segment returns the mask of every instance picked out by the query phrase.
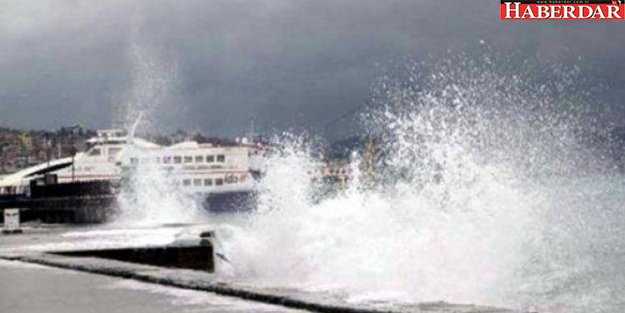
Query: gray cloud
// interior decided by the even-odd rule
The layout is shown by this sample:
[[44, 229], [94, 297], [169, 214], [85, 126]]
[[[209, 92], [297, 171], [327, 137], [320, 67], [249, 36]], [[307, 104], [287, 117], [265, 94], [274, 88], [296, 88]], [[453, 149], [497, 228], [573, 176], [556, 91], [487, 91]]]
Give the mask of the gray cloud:
[[[622, 56], [625, 40], [622, 23], [616, 22], [501, 22], [496, 1], [474, 0], [422, 1], [418, 0], [298, 1], [276, 0], [252, 1], [232, 0], [192, 1], [36, 1], [0, 0], [0, 125], [30, 128], [51, 128], [78, 123], [93, 127], [106, 127], [122, 116], [128, 103], [151, 107], [154, 128], [166, 130], [178, 128], [202, 131], [217, 135], [235, 135], [247, 129], [250, 117], [255, 117], [263, 130], [297, 128], [322, 132], [328, 121], [368, 100], [371, 85], [379, 71], [376, 65], [395, 61], [407, 56], [419, 58], [442, 53], [447, 50], [460, 51], [473, 47], [483, 38], [499, 53], [519, 53], [528, 59], [574, 61], [579, 57], [594, 63], [601, 78], [610, 85], [602, 100], [610, 104], [614, 123], [625, 118], [624, 98], [625, 60]], [[334, 138], [346, 135], [356, 128], [354, 121], [344, 120], [334, 127]], [[161, 74], [169, 78], [154, 85], [151, 93], [144, 87]], [[143, 61], [156, 63], [147, 71], [136, 64]], [[143, 57], [137, 57], [136, 47], [145, 52]]]

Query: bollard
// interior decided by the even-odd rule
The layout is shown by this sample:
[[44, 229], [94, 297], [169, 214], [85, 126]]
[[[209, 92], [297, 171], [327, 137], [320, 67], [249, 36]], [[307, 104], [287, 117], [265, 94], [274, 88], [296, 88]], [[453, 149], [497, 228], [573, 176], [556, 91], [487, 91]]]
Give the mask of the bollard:
[[20, 216], [19, 209], [4, 209], [4, 227], [2, 233], [5, 234], [17, 234], [22, 233], [22, 229], [20, 227]]
[[206, 246], [210, 247], [211, 253], [209, 257], [211, 261], [210, 264], [209, 268], [206, 270], [209, 272], [215, 272], [216, 268], [216, 261], [217, 263], [216, 255], [217, 257], [215, 242], [214, 244], [215, 236], [215, 232], [213, 231], [205, 231], [200, 234], [200, 246]]

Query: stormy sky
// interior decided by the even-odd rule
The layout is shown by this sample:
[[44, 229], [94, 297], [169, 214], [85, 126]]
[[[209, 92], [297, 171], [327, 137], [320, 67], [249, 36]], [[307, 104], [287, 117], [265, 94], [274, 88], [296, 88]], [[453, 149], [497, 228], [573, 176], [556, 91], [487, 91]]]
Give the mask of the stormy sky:
[[87, 1], [69, 0], [0, 0], [0, 126], [45, 129], [77, 124], [92, 128], [109, 127], [117, 121], [126, 121], [133, 112], [128, 107], [146, 110], [153, 129], [164, 131], [182, 129], [222, 136], [233, 136], [246, 132], [253, 116], [259, 131], [303, 129], [337, 138], [351, 135], [358, 129], [352, 117], [330, 124], [336, 117], [359, 106], [370, 98], [371, 87], [382, 65], [407, 57], [418, 58], [469, 49], [484, 39], [498, 54], [517, 53], [530, 60], [556, 60], [566, 62], [592, 62], [596, 80], [608, 85], [598, 100], [608, 105], [607, 121], [625, 126], [625, 60], [625, 22], [504, 22], [499, 20], [499, 1], [489, 0], [314, 0], [306, 1], [284, 0]]

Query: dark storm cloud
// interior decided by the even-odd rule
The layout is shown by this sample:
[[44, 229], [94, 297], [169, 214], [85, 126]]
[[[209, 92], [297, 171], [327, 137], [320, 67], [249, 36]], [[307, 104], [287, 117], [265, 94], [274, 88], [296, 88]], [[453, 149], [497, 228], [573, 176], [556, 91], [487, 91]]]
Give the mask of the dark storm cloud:
[[[625, 62], [621, 54], [625, 45], [624, 24], [616, 22], [499, 22], [497, 1], [466, 1], [370, 0], [348, 1], [327, 0], [305, 1], [270, 0], [262, 1], [223, 0], [203, 1], [0, 1], [0, 125], [33, 128], [51, 128], [78, 123], [93, 127], [107, 127], [116, 118], [119, 105], [128, 102], [136, 81], [138, 59], [132, 55], [133, 45], [148, 51], [167, 69], [176, 68], [175, 78], [168, 88], [168, 95], [157, 108], [162, 114], [155, 114], [164, 130], [179, 128], [203, 131], [219, 135], [234, 135], [247, 129], [250, 117], [255, 117], [262, 129], [302, 128], [322, 132], [335, 117], [368, 100], [371, 85], [379, 71], [376, 65], [395, 61], [407, 56], [419, 58], [443, 53], [449, 49], [459, 52], [474, 47], [482, 38], [500, 53], [520, 53], [528, 59], [575, 61], [580, 56], [595, 63], [602, 80], [612, 86], [601, 99], [611, 104], [613, 120], [618, 122], [624, 115], [622, 106]], [[335, 136], [345, 135], [356, 128], [353, 120], [347, 119], [332, 125]]]

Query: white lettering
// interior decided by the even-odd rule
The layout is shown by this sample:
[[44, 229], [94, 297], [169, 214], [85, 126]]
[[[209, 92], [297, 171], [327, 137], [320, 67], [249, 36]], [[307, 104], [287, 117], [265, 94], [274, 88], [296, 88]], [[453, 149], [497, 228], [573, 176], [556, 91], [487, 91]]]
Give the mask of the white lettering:
[[[506, 7], [506, 18], [509, 19], [511, 18], [511, 13], [513, 12], [515, 13], [515, 17], [513, 17], [517, 19], [519, 18], [520, 8], [521, 3], [519, 2], [512, 3], [508, 2], [505, 3]], [[516, 8], [512, 9], [511, 5], [513, 5], [513, 3], [515, 7]]]
[[615, 19], [622, 19], [624, 18], [620, 15], [619, 14], [620, 8], [621, 7], [612, 5], [613, 6], [608, 6], [608, 14], [609, 18]]
[[[590, 6], [582, 5], [580, 6], [579, 7], [579, 13], [578, 18], [583, 19], [588, 19], [592, 17], [594, 13], [592, 8]], [[584, 14], [585, 11], [587, 11], [587, 15]]]
[[604, 14], [601, 6], [597, 6], [597, 7], [593, 15], [593, 18], [597, 18], [598, 15], [601, 19], [605, 19], [605, 15]]
[[552, 9], [551, 18], [559, 19], [562, 18], [561, 13], [562, 13], [561, 11], [562, 7], [560, 6], [553, 6]]
[[574, 10], [575, 10], [573, 6], [564, 6], [564, 9], [562, 18], [565, 19], [574, 18]]
[[538, 6], [538, 18], [542, 19], [546, 19], [550, 17], [549, 6], [544, 6], [540, 5], [542, 6]]
[[535, 19], [536, 18], [532, 9], [531, 10], [531, 6], [527, 6], [522, 16], [523, 19], [527, 19], [527, 18], [531, 19]]
[[620, 5], [532, 5], [524, 5], [520, 2], [505, 2], [505, 19], [625, 19], [625, 14], [620, 13], [625, 11]]

